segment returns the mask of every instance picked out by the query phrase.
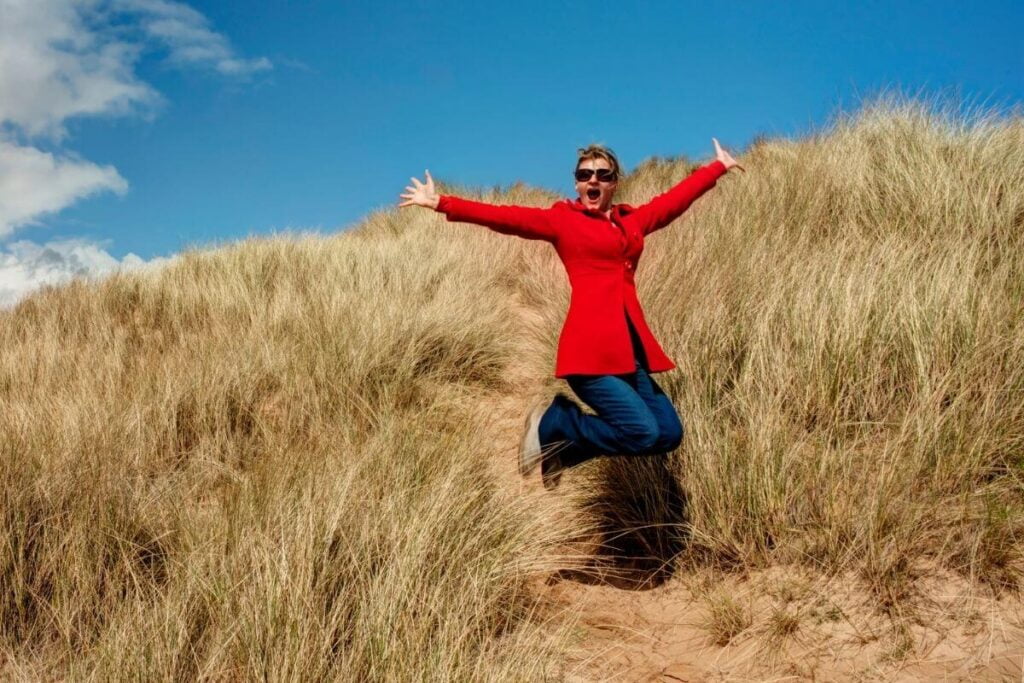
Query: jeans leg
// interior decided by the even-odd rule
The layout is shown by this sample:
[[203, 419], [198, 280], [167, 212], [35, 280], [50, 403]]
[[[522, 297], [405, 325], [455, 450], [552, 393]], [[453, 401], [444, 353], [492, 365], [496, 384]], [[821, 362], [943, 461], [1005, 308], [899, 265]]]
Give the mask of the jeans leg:
[[666, 453], [675, 449], [680, 445], [684, 431], [681, 419], [671, 401], [650, 375], [647, 370], [646, 358], [640, 338], [627, 314], [626, 319], [632, 342], [636, 361], [636, 372], [631, 383], [657, 421], [659, 429], [659, 438], [651, 448], [650, 453]]
[[641, 454], [649, 451], [659, 439], [658, 421], [630, 383], [622, 376], [602, 375], [598, 376], [573, 376], [568, 379], [569, 384], [580, 398], [599, 414], [593, 415], [585, 414], [576, 404], [564, 397], [557, 397], [541, 420], [541, 444], [545, 446], [556, 441], [568, 441], [559, 452], [563, 465], [571, 466], [602, 454]]
[[679, 447], [683, 438], [684, 428], [682, 421], [670, 399], [644, 368], [638, 365], [636, 373], [636, 390], [657, 421], [659, 430], [659, 438], [651, 449], [651, 453], [667, 453]]

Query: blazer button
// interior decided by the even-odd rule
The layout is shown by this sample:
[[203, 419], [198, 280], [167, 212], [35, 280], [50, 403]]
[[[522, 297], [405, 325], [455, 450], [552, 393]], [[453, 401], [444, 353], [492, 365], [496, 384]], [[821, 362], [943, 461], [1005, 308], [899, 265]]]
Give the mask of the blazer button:
[[629, 261], [625, 262], [625, 265], [627, 269], [632, 269], [632, 265]]

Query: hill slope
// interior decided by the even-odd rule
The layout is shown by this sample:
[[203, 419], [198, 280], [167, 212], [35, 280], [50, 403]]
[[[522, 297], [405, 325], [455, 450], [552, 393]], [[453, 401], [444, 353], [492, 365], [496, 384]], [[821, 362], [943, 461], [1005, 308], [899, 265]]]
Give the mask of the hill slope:
[[[161, 270], [46, 290], [0, 316], [0, 446], [4, 549], [0, 558], [0, 649], [13, 676], [537, 680], [545, 677], [671, 675], [669, 664], [694, 653], [742, 653], [694, 663], [685, 676], [761, 676], [768, 670], [820, 676], [843, 657], [833, 651], [855, 631], [865, 658], [846, 673], [886, 676], [914, 656], [928, 657], [924, 625], [1019, 645], [1020, 534], [1024, 526], [1024, 122], [1021, 118], [957, 120], [908, 101], [878, 101], [812, 139], [760, 141], [742, 156], [747, 174], [727, 176], [677, 223], [649, 238], [638, 274], [639, 294], [655, 332], [679, 368], [657, 378], [678, 406], [687, 429], [682, 449], [664, 459], [603, 459], [570, 472], [555, 495], [513, 475], [517, 430], [531, 398], [567, 389], [550, 375], [569, 292], [561, 266], [548, 245], [498, 235], [421, 210], [382, 210], [343, 235], [253, 239], [213, 251], [187, 253]], [[693, 648], [634, 649], [596, 635], [610, 604], [620, 627], [631, 604], [648, 624], [697, 622], [673, 638]], [[692, 164], [654, 159], [623, 180], [617, 200], [639, 204], [685, 176]], [[517, 184], [506, 191], [472, 195], [488, 201], [546, 206], [557, 196]], [[944, 671], [1001, 665], [996, 651], [957, 658]], [[956, 608], [933, 602], [951, 584], [965, 597]], [[822, 602], [820, 591], [839, 585], [851, 592]]]

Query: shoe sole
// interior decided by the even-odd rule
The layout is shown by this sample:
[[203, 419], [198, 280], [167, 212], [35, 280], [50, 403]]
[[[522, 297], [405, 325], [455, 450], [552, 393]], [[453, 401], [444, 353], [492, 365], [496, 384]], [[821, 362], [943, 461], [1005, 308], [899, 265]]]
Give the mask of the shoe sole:
[[[527, 414], [524, 424], [524, 436], [520, 445], [519, 460], [519, 471], [521, 476], [526, 477], [535, 469], [542, 459], [542, 454], [539, 445], [539, 422], [543, 415], [542, 406], [544, 401], [538, 401]], [[532, 437], [538, 436], [536, 440]]]

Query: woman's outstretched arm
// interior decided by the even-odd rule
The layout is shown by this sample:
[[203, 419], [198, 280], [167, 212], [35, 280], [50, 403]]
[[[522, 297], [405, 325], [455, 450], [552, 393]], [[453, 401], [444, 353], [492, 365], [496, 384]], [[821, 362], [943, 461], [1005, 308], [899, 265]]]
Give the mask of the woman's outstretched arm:
[[655, 197], [647, 203], [637, 208], [633, 213], [634, 218], [641, 224], [643, 234], [647, 235], [669, 224], [685, 211], [694, 201], [715, 185], [718, 179], [734, 166], [744, 170], [735, 159], [721, 148], [717, 140], [713, 138], [716, 154], [716, 160], [696, 170], [686, 178], [664, 193]]
[[422, 183], [415, 177], [411, 178], [413, 185], [406, 187], [407, 193], [399, 196], [405, 199], [398, 207], [414, 205], [426, 207], [445, 214], [448, 222], [467, 222], [482, 225], [502, 234], [514, 235], [526, 239], [542, 239], [553, 243], [557, 236], [554, 222], [551, 218], [551, 210], [541, 208], [491, 204], [466, 199], [451, 195], [438, 195], [435, 189], [433, 180], [428, 171], [425, 171], [426, 183]]

